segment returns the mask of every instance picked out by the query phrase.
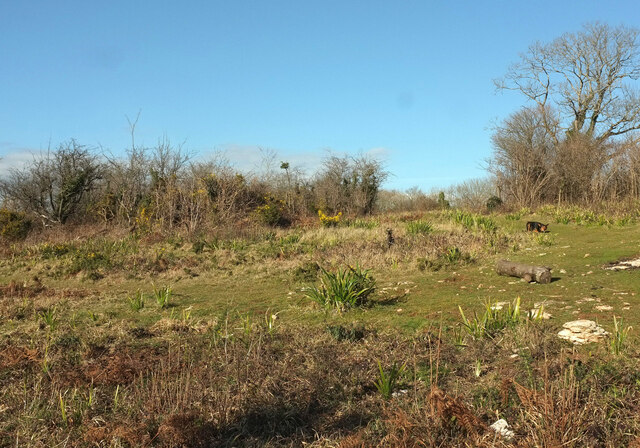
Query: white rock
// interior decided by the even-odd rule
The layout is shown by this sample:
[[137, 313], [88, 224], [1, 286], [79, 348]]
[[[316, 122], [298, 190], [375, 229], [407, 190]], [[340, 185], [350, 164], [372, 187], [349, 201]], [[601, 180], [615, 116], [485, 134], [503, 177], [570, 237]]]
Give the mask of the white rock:
[[492, 305], [491, 304], [491, 309], [494, 310], [499, 310], [503, 309], [504, 306], [509, 304], [509, 302], [501, 301], [499, 301]]
[[599, 306], [595, 306], [595, 310], [596, 309], [600, 311], [608, 311], [613, 310], [613, 307], [608, 305], [597, 305]]
[[499, 419], [489, 427], [492, 429], [498, 434], [505, 438], [506, 440], [510, 440], [514, 438], [515, 433], [511, 430], [507, 421], [503, 419]]
[[558, 333], [558, 337], [569, 341], [575, 344], [584, 344], [594, 342], [598, 342], [608, 334], [602, 327], [600, 327], [593, 321], [583, 319], [565, 323], [562, 330]]
[[636, 259], [627, 261], [623, 261], [611, 266], [605, 268], [605, 269], [610, 270], [624, 270], [632, 268], [636, 268], [640, 267], [640, 258]]

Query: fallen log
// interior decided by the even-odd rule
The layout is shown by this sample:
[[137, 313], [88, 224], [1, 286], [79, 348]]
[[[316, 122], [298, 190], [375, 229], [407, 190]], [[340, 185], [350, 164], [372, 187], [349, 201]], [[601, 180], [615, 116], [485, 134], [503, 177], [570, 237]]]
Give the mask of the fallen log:
[[536, 266], [523, 263], [513, 262], [506, 260], [499, 260], [496, 266], [496, 272], [500, 275], [510, 276], [522, 278], [528, 282], [536, 281], [534, 282], [545, 284], [550, 283], [551, 279], [551, 273], [550, 268], [542, 266]]

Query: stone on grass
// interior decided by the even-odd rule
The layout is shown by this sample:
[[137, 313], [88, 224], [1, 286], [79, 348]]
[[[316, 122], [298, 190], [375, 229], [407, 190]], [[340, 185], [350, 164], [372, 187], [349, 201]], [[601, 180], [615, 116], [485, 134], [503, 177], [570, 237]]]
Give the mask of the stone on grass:
[[613, 310], [613, 307], [609, 305], [597, 305], [599, 306], [595, 306], [595, 309], [599, 311], [608, 311]]
[[489, 427], [492, 429], [498, 434], [507, 440], [511, 440], [515, 435], [513, 431], [511, 430], [509, 425], [507, 421], [503, 419], [499, 419]]
[[565, 323], [562, 330], [558, 333], [558, 337], [569, 341], [576, 345], [594, 342], [598, 342], [604, 338], [608, 333], [594, 321], [582, 319]]

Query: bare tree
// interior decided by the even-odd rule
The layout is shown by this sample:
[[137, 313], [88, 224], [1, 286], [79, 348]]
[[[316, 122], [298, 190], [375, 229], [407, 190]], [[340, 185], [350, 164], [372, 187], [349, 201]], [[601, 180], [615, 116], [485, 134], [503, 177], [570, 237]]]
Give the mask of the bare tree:
[[87, 195], [95, 188], [97, 182], [102, 176], [102, 166], [97, 157], [88, 147], [79, 144], [73, 139], [68, 142], [60, 144], [58, 148], [40, 156], [35, 156], [31, 164], [21, 169], [15, 169], [11, 171], [8, 177], [0, 182], [0, 188], [5, 196], [21, 209], [42, 219], [46, 223], [65, 223], [76, 214]]
[[552, 178], [551, 159], [557, 125], [550, 112], [532, 108], [525, 108], [513, 114], [495, 129], [492, 140], [494, 150], [492, 158], [489, 162], [489, 170], [495, 177], [499, 194], [503, 199], [514, 203], [520, 206], [531, 206], [543, 199], [548, 199], [547, 189]]
[[456, 207], [471, 210], [481, 210], [486, 208], [487, 201], [493, 196], [497, 195], [495, 180], [490, 178], [477, 178], [467, 180], [450, 188], [449, 196], [451, 197]]
[[[529, 47], [528, 51], [521, 55], [521, 60], [510, 67], [504, 78], [496, 81], [497, 88], [518, 91], [542, 110], [552, 107], [559, 112], [562, 128], [570, 134], [584, 133], [599, 143], [613, 136], [622, 135], [640, 128], [640, 98], [632, 82], [640, 78], [639, 29], [620, 26], [614, 28], [602, 23], [593, 23], [584, 26], [583, 30], [575, 33], [568, 33], [547, 44], [537, 42]], [[542, 115], [544, 127], [557, 145], [563, 135], [558, 135], [553, 122], [546, 122], [546, 115]]]
[[341, 211], [346, 213], [365, 214], [372, 213], [381, 185], [388, 175], [381, 162], [365, 155], [354, 157], [330, 155], [323, 163], [323, 168], [317, 176], [313, 186], [317, 196], [317, 206], [335, 212]]

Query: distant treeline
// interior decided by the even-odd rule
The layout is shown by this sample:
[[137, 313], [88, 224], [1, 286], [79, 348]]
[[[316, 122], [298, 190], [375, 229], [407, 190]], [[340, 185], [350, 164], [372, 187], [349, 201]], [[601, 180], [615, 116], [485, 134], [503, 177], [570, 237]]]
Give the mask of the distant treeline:
[[286, 226], [322, 212], [327, 216], [341, 212], [346, 215], [367, 215], [372, 213], [379, 198], [380, 186], [388, 175], [380, 161], [364, 156], [353, 157], [329, 155], [314, 175], [306, 175], [286, 162], [271, 161], [271, 168], [258, 173], [240, 173], [221, 157], [206, 162], [196, 161], [180, 146], [175, 146], [164, 138], [154, 148], [131, 147], [123, 157], [115, 157], [73, 140], [62, 143], [56, 148], [35, 156], [31, 163], [19, 169], [14, 169], [0, 181], [4, 220], [14, 221], [15, 232], [22, 234], [25, 227], [16, 223], [26, 220], [41, 226], [96, 223], [127, 227], [134, 231], [154, 226], [163, 229], [179, 229], [191, 232], [210, 226], [236, 224], [245, 221], [253, 221], [272, 226]]

